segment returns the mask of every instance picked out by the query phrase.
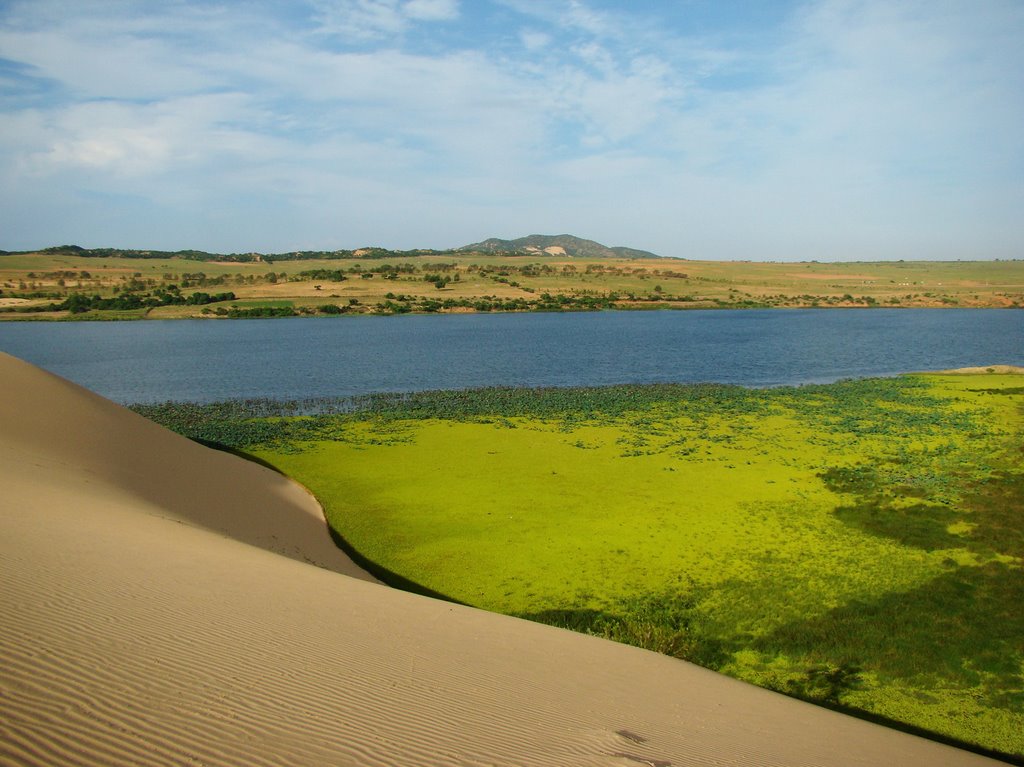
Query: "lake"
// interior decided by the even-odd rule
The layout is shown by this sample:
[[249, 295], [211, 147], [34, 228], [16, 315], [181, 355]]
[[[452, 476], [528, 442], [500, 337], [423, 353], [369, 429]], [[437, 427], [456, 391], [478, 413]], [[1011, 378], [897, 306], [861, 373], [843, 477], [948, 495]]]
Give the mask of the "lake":
[[220, 321], [204, 320], [116, 322], [0, 322], [0, 348], [122, 403], [173, 400], [211, 401], [248, 397], [295, 398], [499, 385], [558, 386], [653, 382], [723, 382], [757, 387], [834, 381], [843, 378], [893, 375], [901, 372], [994, 364], [1024, 365], [1024, 311], [949, 309], [806, 309], [432, 315]]

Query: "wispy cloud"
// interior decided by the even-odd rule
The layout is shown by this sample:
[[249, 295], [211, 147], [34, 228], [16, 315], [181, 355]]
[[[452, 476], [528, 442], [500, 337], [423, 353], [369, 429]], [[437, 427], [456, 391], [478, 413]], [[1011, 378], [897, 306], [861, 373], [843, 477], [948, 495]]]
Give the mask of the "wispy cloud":
[[40, 246], [57, 241], [235, 250], [349, 246], [374, 242], [397, 247], [458, 245], [485, 236], [557, 229], [674, 255], [747, 258], [1019, 257], [1024, 238], [1016, 221], [1024, 196], [1024, 59], [1018, 43], [1024, 33], [1024, 8], [1012, 0], [943, 3], [831, 0], [794, 4], [761, 29], [729, 16], [696, 17], [700, 3], [640, 11], [635, 4], [517, 0], [460, 4], [454, 0], [310, 0], [306, 3], [35, 1], [7, 3], [0, 12], [0, 248]]
[[450, 21], [459, 17], [458, 0], [313, 0], [314, 18], [318, 24], [320, 32], [358, 39], [370, 39], [396, 35], [407, 30], [411, 23], [426, 21]]

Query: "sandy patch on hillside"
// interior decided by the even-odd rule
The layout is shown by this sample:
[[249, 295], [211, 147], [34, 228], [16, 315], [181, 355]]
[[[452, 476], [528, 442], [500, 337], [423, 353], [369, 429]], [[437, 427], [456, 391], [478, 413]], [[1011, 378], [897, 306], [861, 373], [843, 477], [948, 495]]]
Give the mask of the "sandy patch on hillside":
[[991, 374], [1024, 374], [1024, 367], [1008, 365], [993, 365], [984, 367], [969, 367], [940, 371], [936, 371], [937, 374], [952, 375], [968, 375]]
[[982, 765], [991, 761], [760, 690], [673, 659], [591, 638], [391, 590], [367, 578], [332, 545], [315, 501], [298, 486], [268, 469], [198, 446], [72, 384], [0, 353], [0, 488], [0, 669], [0, 764], [432, 765], [929, 765]]

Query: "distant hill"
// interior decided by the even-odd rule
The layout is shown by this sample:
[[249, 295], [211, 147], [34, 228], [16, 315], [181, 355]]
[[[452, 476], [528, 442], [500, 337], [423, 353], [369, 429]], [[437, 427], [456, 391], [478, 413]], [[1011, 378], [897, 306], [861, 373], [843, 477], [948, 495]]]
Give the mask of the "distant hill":
[[294, 261], [318, 259], [376, 259], [441, 255], [449, 254], [454, 255], [471, 252], [497, 254], [543, 254], [589, 258], [652, 259], [660, 256], [650, 252], [626, 247], [609, 247], [594, 241], [565, 234], [561, 235], [532, 235], [512, 240], [494, 238], [451, 250], [418, 249], [410, 250], [393, 250], [377, 247], [365, 247], [354, 250], [302, 251], [263, 254], [254, 252], [224, 254], [195, 250], [170, 251], [109, 248], [86, 248], [71, 244], [49, 247], [36, 251], [18, 251], [22, 253], [39, 253], [47, 255], [65, 255], [93, 258], [169, 259], [176, 258], [197, 261], [256, 262]]
[[609, 247], [593, 241], [566, 234], [558, 235], [534, 235], [508, 240], [493, 238], [459, 248], [456, 250], [489, 253], [547, 253], [553, 255], [562, 255], [595, 258], [627, 258], [636, 259], [659, 258], [658, 254], [626, 247]]

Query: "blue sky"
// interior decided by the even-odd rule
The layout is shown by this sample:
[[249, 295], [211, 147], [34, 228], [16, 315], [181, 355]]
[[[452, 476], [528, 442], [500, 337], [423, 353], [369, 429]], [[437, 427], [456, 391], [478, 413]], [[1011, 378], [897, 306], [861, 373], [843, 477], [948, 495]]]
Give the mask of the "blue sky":
[[979, 259], [1024, 257], [1024, 9], [1021, 0], [685, 0], [636, 3], [607, 0], [332, 0], [223, 2], [175, 0], [0, 0], [0, 249], [15, 250], [67, 243], [88, 246], [276, 252], [298, 249], [454, 247], [492, 236], [567, 233], [685, 258], [774, 260]]

